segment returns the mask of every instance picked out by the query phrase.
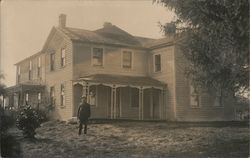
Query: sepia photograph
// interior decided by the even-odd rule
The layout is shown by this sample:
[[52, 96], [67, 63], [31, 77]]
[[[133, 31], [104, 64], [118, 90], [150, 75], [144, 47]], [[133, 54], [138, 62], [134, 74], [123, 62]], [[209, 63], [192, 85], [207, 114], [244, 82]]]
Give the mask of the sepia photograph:
[[0, 5], [0, 148], [0, 158], [7, 158], [165, 158], [250, 158], [249, 131], [249, 107], [250, 103], [249, 70], [249, 0], [1, 0]]

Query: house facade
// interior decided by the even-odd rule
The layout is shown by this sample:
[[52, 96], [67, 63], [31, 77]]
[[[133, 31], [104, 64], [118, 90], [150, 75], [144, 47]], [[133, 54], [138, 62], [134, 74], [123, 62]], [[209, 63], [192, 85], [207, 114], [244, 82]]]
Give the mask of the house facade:
[[101, 29], [92, 31], [81, 29], [66, 27], [66, 15], [62, 14], [59, 17], [59, 23], [58, 27], [53, 27], [41, 51], [17, 63], [16, 80], [16, 85], [7, 89], [6, 104], [13, 106], [18, 107], [24, 104], [30, 104], [34, 106], [40, 106], [49, 104], [53, 105], [53, 117], [57, 119], [66, 120], [76, 117], [76, 115], [81, 96], [86, 96], [91, 106], [92, 114], [92, 118], [128, 119], [143, 120], [165, 120], [188, 121], [208, 121], [233, 120], [234, 116], [233, 99], [227, 98], [220, 102], [219, 101], [220, 96], [215, 93], [203, 92], [196, 92], [196, 89], [192, 87], [189, 80], [185, 77], [184, 72], [187, 62], [178, 48], [174, 37], [168, 37], [161, 39], [153, 39], [135, 36], [110, 23], [105, 23]]

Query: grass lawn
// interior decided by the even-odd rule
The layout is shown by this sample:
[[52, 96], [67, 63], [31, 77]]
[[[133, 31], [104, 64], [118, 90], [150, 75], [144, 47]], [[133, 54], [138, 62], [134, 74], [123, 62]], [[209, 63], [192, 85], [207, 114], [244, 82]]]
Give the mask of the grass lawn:
[[121, 158], [137, 157], [142, 158], [177, 157], [189, 158], [200, 157], [218, 157], [233, 158], [248, 157], [249, 153], [249, 129], [247, 124], [243, 125], [239, 123], [176, 123], [170, 122], [166, 123], [162, 122], [153, 122], [119, 121], [93, 122], [88, 126], [88, 135], [78, 135], [78, 128], [77, 124], [66, 124], [65, 122], [51, 121], [43, 124], [37, 131], [36, 140], [24, 139], [21, 134], [20, 131], [11, 129], [10, 133], [14, 136], [20, 147], [21, 155], [18, 157], [29, 158], [60, 158], [76, 158], [80, 157], [99, 158]]

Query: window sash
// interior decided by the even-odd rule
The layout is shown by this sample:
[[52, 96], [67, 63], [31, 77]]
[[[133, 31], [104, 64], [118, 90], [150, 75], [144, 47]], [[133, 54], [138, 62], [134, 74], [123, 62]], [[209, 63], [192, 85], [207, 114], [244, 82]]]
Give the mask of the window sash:
[[41, 98], [41, 92], [39, 92], [38, 95], [38, 99], [40, 102]]
[[61, 50], [61, 66], [65, 66], [66, 62], [65, 61], [65, 48]]
[[51, 71], [54, 70], [55, 58], [55, 54], [53, 53], [54, 54], [50, 54], [50, 69]]
[[161, 55], [159, 54], [157, 55], [155, 55], [154, 58], [155, 64], [154, 62], [155, 68], [155, 72], [161, 71]]
[[93, 52], [92, 57], [93, 61], [93, 65], [98, 65], [99, 66], [103, 65], [103, 49], [101, 48], [93, 48]]
[[132, 52], [128, 51], [123, 51], [123, 68], [131, 68], [132, 66]]
[[61, 84], [61, 98], [60, 96], [61, 100], [61, 106], [64, 106], [65, 104], [65, 95], [64, 91], [65, 93], [65, 88], [64, 84]]
[[25, 101], [29, 101], [29, 94], [27, 92], [25, 96]]
[[192, 86], [190, 86], [190, 105], [193, 107], [199, 107], [200, 105], [200, 97], [198, 93], [197, 88], [196, 88]]

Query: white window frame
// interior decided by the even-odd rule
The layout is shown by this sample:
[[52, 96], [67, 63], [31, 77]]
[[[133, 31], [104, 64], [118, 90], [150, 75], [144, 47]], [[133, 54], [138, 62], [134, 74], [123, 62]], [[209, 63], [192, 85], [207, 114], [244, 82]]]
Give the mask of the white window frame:
[[[162, 72], [162, 54], [160, 53], [155, 53], [157, 54], [153, 54], [153, 70], [154, 68], [153, 72], [155, 73], [159, 73]], [[160, 55], [160, 70], [158, 71], [156, 71], [156, 64], [155, 66], [156, 62], [155, 64], [156, 56], [159, 55]]]
[[60, 60], [61, 58], [60, 63], [61, 67], [65, 67], [66, 65], [66, 48], [62, 48], [61, 51], [61, 56]]
[[38, 94], [37, 99], [40, 104], [41, 101], [41, 92], [38, 92]]
[[[92, 47], [91, 52], [91, 65], [95, 67], [104, 67], [104, 60], [105, 56], [104, 58], [105, 54], [104, 56], [105, 49], [102, 47]], [[96, 49], [102, 49], [103, 50], [102, 53], [102, 65], [95, 65], [94, 62], [93, 57], [94, 53], [94, 49], [98, 48]]]
[[[49, 56], [50, 60], [49, 58], [50, 62], [50, 66], [49, 64], [50, 68], [50, 71], [55, 71], [55, 66], [56, 54], [55, 53], [51, 53], [49, 54], [50, 58]], [[54, 56], [53, 65], [53, 70], [52, 67], [52, 56]]]
[[[134, 52], [132, 50], [122, 49], [121, 52], [121, 68], [124, 69], [133, 69], [133, 68], [134, 64], [133, 66], [134, 61], [133, 63], [134, 59]], [[124, 67], [123, 62], [125, 61], [123, 60], [124, 58], [123, 59], [124, 55], [123, 57], [124, 52], [131, 52], [131, 67]]]
[[28, 102], [29, 100], [29, 93], [26, 93], [25, 96], [25, 101]]
[[[65, 99], [65, 83], [60, 84], [60, 105], [61, 107], [64, 107], [66, 104], [65, 104], [66, 99]], [[63, 87], [63, 89], [62, 88]], [[63, 91], [62, 91], [63, 90]]]

